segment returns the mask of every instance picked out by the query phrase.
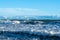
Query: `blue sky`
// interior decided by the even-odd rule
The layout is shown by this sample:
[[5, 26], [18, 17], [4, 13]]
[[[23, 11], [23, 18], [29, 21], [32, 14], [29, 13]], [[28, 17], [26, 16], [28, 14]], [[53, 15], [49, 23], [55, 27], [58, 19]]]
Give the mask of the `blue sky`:
[[0, 16], [10, 16], [23, 15], [40, 15], [38, 16], [43, 15], [60, 15], [60, 0], [0, 0]]

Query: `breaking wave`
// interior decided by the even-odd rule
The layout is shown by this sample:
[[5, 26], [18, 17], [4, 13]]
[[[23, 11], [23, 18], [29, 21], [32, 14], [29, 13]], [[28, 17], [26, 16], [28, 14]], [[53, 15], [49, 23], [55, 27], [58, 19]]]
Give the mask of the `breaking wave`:
[[32, 20], [10, 20], [2, 19], [4, 20], [0, 20], [0, 39], [3, 40], [53, 40], [51, 39], [56, 40], [58, 39], [59, 40], [60, 36], [60, 21], [56, 20], [55, 21], [53, 20], [34, 20], [36, 19]]

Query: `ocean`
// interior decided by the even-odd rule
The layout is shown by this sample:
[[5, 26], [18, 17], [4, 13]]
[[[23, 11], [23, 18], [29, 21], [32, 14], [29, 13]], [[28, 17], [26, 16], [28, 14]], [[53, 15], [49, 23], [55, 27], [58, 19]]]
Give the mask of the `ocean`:
[[0, 20], [0, 40], [60, 40], [60, 21], [58, 20]]

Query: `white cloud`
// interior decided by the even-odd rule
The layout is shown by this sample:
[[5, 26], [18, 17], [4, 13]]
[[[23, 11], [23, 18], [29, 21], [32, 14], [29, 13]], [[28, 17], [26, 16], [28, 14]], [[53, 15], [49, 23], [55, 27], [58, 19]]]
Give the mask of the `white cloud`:
[[6, 14], [18, 15], [37, 15], [38, 12], [39, 14], [39, 10], [35, 9], [23, 8], [0, 8], [0, 13], [7, 15]]
[[36, 9], [24, 8], [0, 8], [0, 15], [5, 15], [9, 16], [20, 15], [54, 15], [56, 14], [51, 14], [47, 12], [43, 11], [38, 10], [40, 9]]

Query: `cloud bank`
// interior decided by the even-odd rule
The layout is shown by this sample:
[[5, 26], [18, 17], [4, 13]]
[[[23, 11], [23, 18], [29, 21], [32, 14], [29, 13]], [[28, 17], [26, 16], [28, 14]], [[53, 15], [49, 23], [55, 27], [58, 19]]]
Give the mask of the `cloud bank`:
[[16, 16], [20, 15], [18, 16], [25, 15], [34, 15], [38, 16], [45, 15], [56, 15], [54, 14], [50, 14], [46, 12], [42, 11], [38, 9], [25, 8], [0, 8], [0, 16]]

